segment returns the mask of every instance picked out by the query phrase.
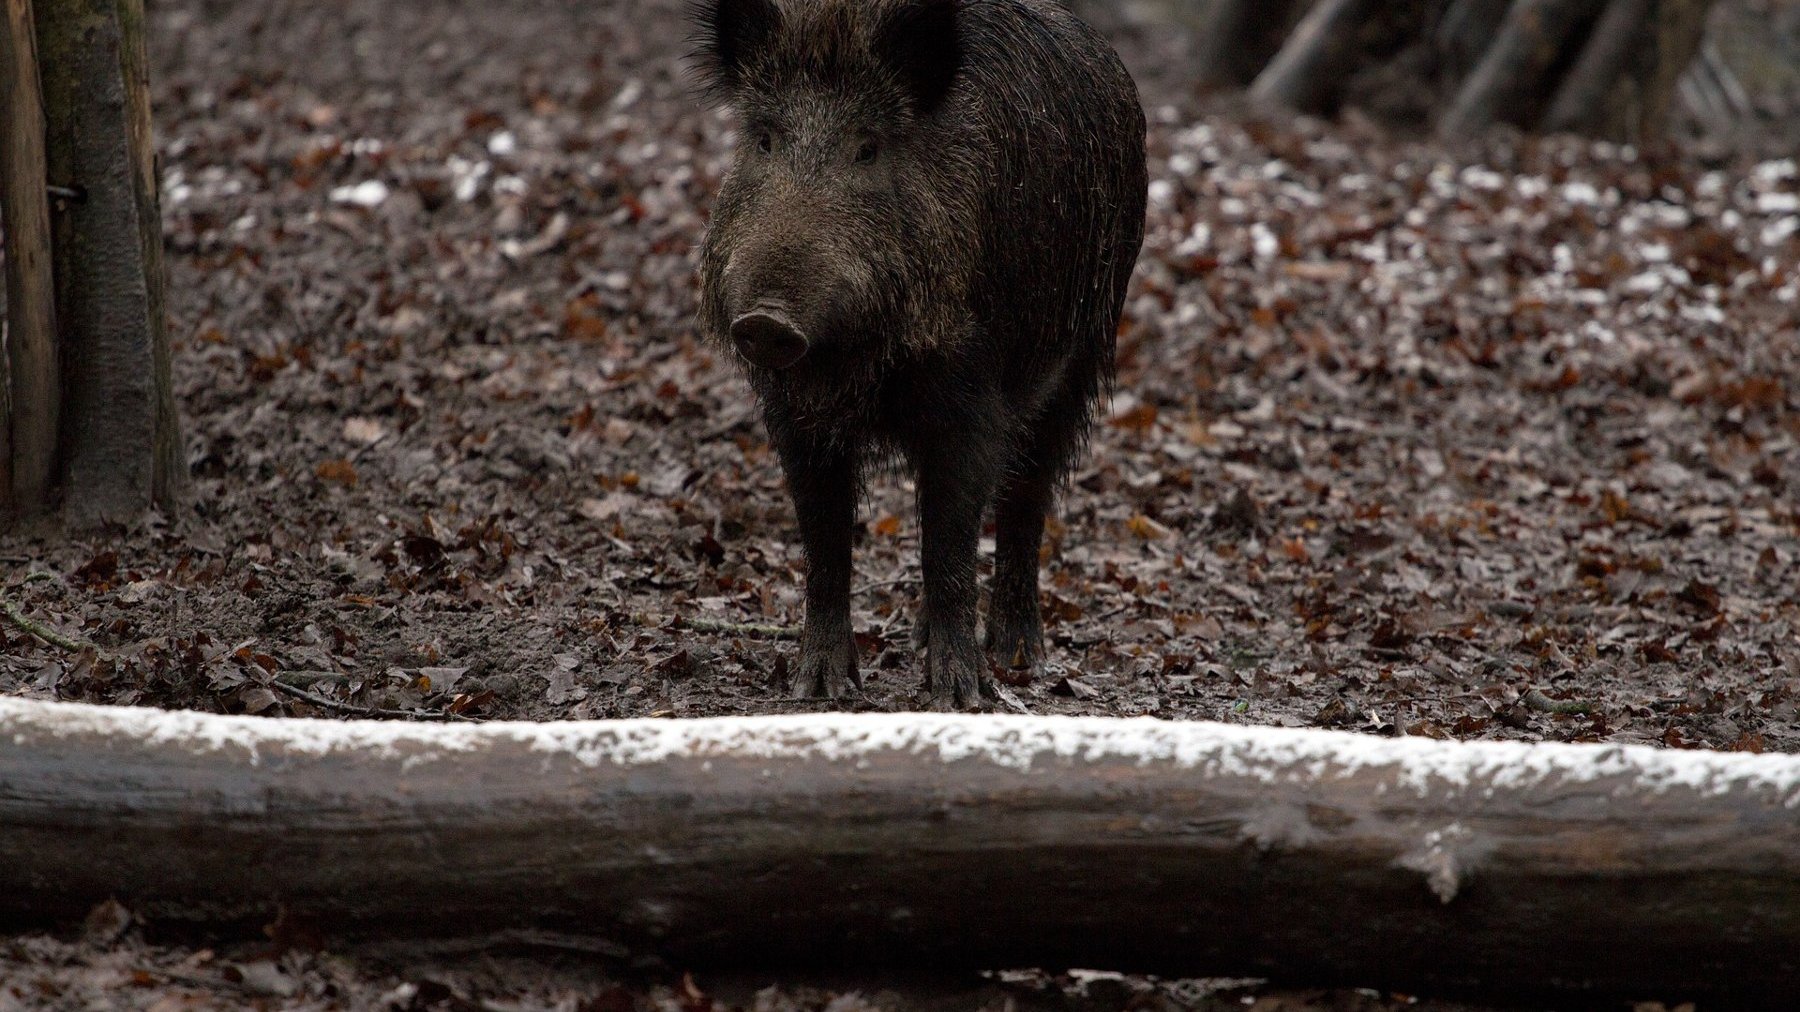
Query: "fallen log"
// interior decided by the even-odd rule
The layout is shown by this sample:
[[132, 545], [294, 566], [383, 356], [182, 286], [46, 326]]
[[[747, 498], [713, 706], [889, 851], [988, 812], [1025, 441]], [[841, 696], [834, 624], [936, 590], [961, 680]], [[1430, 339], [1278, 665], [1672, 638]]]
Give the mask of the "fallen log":
[[68, 923], [109, 897], [152, 919], [255, 926], [284, 912], [338, 938], [552, 931], [695, 965], [1097, 966], [1166, 974], [1251, 976], [1405, 989], [1781, 1005], [1800, 987], [1800, 756], [1668, 752], [1636, 747], [1466, 743], [1154, 720], [902, 715], [837, 715], [665, 721], [458, 725], [255, 719], [0, 699], [0, 919], [14, 925]]

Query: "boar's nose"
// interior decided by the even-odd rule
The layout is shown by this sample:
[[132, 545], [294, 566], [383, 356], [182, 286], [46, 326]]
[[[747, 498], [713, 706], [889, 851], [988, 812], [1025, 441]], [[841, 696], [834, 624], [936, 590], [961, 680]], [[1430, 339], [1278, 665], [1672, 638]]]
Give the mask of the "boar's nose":
[[809, 344], [808, 339], [792, 322], [781, 308], [765, 305], [740, 316], [731, 324], [731, 337], [740, 354], [752, 364], [769, 369], [781, 369], [791, 366], [806, 354]]

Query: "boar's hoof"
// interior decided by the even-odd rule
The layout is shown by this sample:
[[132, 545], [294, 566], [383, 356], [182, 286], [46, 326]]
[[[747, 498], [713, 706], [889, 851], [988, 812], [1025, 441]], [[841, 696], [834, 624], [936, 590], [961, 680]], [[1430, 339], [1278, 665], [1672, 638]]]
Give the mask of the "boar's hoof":
[[847, 635], [835, 642], [824, 646], [803, 645], [789, 688], [791, 696], [799, 699], [818, 698], [841, 699], [853, 696], [861, 689], [861, 678], [857, 667], [854, 639]]
[[928, 649], [926, 653], [927, 687], [930, 695], [929, 708], [934, 711], [978, 710], [982, 708], [982, 690], [985, 679], [985, 666], [979, 653], [975, 651], [959, 652], [947, 650], [940, 651]]
[[1014, 672], [1028, 672], [1034, 676], [1040, 668], [1043, 653], [1041, 629], [1023, 622], [1009, 628], [1004, 622], [993, 622], [987, 631], [985, 646], [993, 663]]
[[777, 371], [791, 366], [805, 355], [809, 346], [808, 339], [780, 308], [764, 306], [738, 317], [731, 325], [731, 337], [740, 355], [754, 366]]

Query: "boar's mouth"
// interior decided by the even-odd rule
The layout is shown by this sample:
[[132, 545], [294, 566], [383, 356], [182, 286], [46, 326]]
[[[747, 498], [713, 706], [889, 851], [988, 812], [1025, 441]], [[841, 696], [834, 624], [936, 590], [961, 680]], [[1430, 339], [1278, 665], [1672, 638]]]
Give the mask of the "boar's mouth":
[[731, 324], [730, 335], [739, 354], [752, 365], [771, 370], [787, 369], [806, 355], [810, 344], [809, 339], [794, 323], [785, 308], [776, 304], [764, 303], [736, 318]]

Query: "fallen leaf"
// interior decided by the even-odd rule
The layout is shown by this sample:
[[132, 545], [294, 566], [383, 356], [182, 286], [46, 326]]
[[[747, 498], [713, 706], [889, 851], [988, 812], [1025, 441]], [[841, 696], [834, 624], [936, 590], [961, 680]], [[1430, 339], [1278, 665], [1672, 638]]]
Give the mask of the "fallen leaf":
[[319, 479], [352, 488], [358, 484], [358, 476], [355, 468], [347, 459], [331, 459], [318, 464], [314, 472]]

